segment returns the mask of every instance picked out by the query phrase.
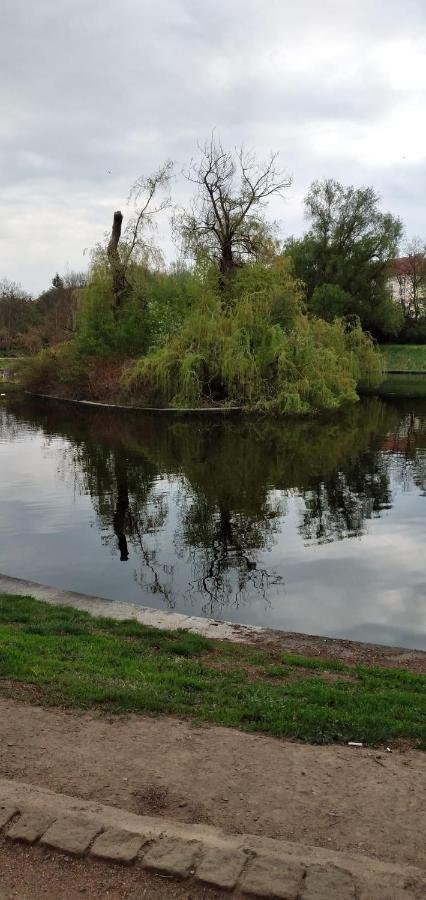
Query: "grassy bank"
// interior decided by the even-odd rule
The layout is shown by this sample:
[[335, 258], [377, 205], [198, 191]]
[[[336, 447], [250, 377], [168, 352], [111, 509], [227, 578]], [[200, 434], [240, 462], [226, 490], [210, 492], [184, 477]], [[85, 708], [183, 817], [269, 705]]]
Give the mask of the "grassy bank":
[[223, 642], [211, 641], [188, 632], [166, 632], [146, 627], [133, 621], [119, 622], [103, 618], [94, 618], [78, 610], [51, 606], [28, 597], [19, 597], [0, 594], [0, 693], [5, 696], [73, 708], [101, 707], [118, 712], [143, 712], [173, 714], [190, 717], [197, 722], [207, 722], [294, 738], [315, 743], [356, 741], [372, 744], [403, 740], [426, 748], [426, 677], [403, 670], [389, 670], [363, 666], [349, 667], [338, 661], [323, 661]]
[[421, 345], [384, 345], [382, 348], [386, 362], [386, 369], [391, 372], [393, 371], [402, 372], [426, 372], [426, 344]]
[[[0, 357], [0, 387], [6, 385], [13, 385], [16, 381], [14, 374], [13, 374], [17, 365], [17, 363], [21, 361], [17, 358], [12, 358]], [[6, 371], [10, 370], [12, 374], [11, 377], [3, 375]]]

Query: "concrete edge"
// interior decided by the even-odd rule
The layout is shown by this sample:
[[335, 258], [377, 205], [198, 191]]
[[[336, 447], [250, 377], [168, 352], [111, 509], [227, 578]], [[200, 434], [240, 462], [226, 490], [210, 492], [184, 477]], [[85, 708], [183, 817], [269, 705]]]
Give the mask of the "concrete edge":
[[[26, 783], [0, 779], [0, 814], [3, 813], [3, 833], [7, 836], [10, 825], [29, 814], [34, 818], [38, 816], [45, 823], [37, 837], [45, 845], [66, 852], [66, 842], [49, 844], [48, 833], [52, 822], [61, 824], [64, 831], [68, 821], [92, 832], [94, 837], [111, 830], [112, 835], [119, 830], [121, 839], [141, 836], [142, 854], [134, 860], [143, 866], [146, 847], [171, 845], [176, 841], [181, 849], [184, 845], [198, 847], [197, 858], [193, 873], [205, 856], [213, 851], [224, 856], [244, 857], [248, 862], [258, 860], [265, 868], [277, 866], [302, 868], [306, 874], [311, 867], [314, 874], [320, 866], [322, 874], [329, 872], [350, 876], [357, 887], [357, 897], [375, 897], [374, 884], [381, 889], [386, 885], [393, 889], [398, 888], [407, 900], [420, 896], [424, 885], [424, 872], [420, 867], [381, 860], [365, 855], [332, 850], [246, 834], [229, 834], [211, 826], [181, 823], [165, 818], [140, 816], [121, 809], [55, 792]], [[113, 845], [110, 859], [120, 862], [119, 852], [115, 854]], [[341, 900], [340, 893], [332, 893], [329, 900]], [[89, 844], [85, 852], [91, 853]], [[413, 885], [417, 893], [410, 892]], [[262, 896], [275, 896], [265, 892]], [[219, 864], [218, 877], [222, 873]], [[405, 891], [408, 883], [411, 889]]]
[[[381, 666], [392, 666], [393, 661], [407, 663], [407, 654], [410, 661], [419, 661], [421, 671], [426, 670], [426, 651], [354, 641], [342, 638], [276, 630], [267, 627], [228, 622], [224, 620], [194, 616], [163, 610], [62, 589], [23, 579], [13, 577], [0, 573], [0, 592], [16, 595], [30, 595], [37, 599], [53, 605], [69, 606], [86, 612], [93, 616], [112, 618], [118, 621], [132, 619], [143, 625], [164, 630], [183, 629], [210, 639], [227, 640], [232, 642], [254, 644], [258, 647], [279, 646], [282, 651], [318, 655], [318, 643], [324, 648], [327, 656], [346, 659], [350, 664], [351, 656], [356, 659], [356, 652], [382, 654]], [[301, 652], [300, 643], [304, 646]]]
[[118, 620], [133, 619], [144, 625], [167, 630], [185, 629], [209, 638], [225, 639], [237, 642], [244, 642], [255, 636], [266, 633], [267, 629], [255, 626], [235, 624], [224, 621], [187, 615], [133, 604], [56, 588], [23, 579], [14, 578], [0, 573], [0, 591], [11, 594], [22, 595], [29, 595], [53, 605], [69, 606], [89, 613], [93, 616], [103, 616]]
[[166, 407], [162, 408], [133, 406], [124, 404], [116, 404], [97, 401], [86, 400], [82, 400], [54, 395], [49, 395], [36, 393], [26, 390], [24, 393], [30, 396], [45, 400], [77, 404], [84, 407], [93, 407], [97, 408], [131, 412], [154, 413], [189, 416], [198, 415], [232, 415], [250, 411], [241, 406], [225, 407], [178, 408], [172, 407]]

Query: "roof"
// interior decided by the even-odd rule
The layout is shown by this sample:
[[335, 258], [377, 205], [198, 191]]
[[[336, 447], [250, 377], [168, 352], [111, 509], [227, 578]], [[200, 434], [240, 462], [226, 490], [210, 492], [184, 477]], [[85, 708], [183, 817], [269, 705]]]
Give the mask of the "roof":
[[425, 258], [421, 253], [409, 256], [401, 257], [390, 261], [389, 266], [392, 273], [397, 276], [400, 275], [410, 275], [420, 272], [425, 262]]

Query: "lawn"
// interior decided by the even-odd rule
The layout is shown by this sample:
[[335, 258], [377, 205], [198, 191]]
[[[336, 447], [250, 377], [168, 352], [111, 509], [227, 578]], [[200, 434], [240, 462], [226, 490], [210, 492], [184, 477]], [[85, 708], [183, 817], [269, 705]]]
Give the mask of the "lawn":
[[386, 367], [388, 371], [407, 372], [426, 372], [426, 344], [421, 345], [383, 345], [382, 350], [386, 359]]
[[119, 622], [105, 618], [92, 618], [86, 613], [70, 608], [52, 606], [29, 597], [19, 597], [0, 594], [0, 695], [69, 708], [101, 708], [110, 711], [177, 715], [190, 718], [196, 723], [207, 722], [317, 743], [357, 741], [372, 745], [404, 742], [426, 748], [426, 677], [404, 670], [391, 670], [365, 666], [349, 667], [341, 662], [305, 658], [275, 650], [258, 650], [249, 645], [212, 641], [186, 631], [167, 632], [147, 627], [132, 621]]
[[17, 359], [19, 358], [12, 358], [0, 357], [0, 378], [2, 371], [9, 369], [13, 371], [16, 367]]

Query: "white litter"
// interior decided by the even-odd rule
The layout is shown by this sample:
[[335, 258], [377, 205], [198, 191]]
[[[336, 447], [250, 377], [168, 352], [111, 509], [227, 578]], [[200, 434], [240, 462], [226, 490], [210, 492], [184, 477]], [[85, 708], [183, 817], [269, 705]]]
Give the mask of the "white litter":
[[358, 742], [350, 741], [349, 743], [348, 741], [348, 746], [357, 747], [363, 747], [363, 743], [362, 742]]

